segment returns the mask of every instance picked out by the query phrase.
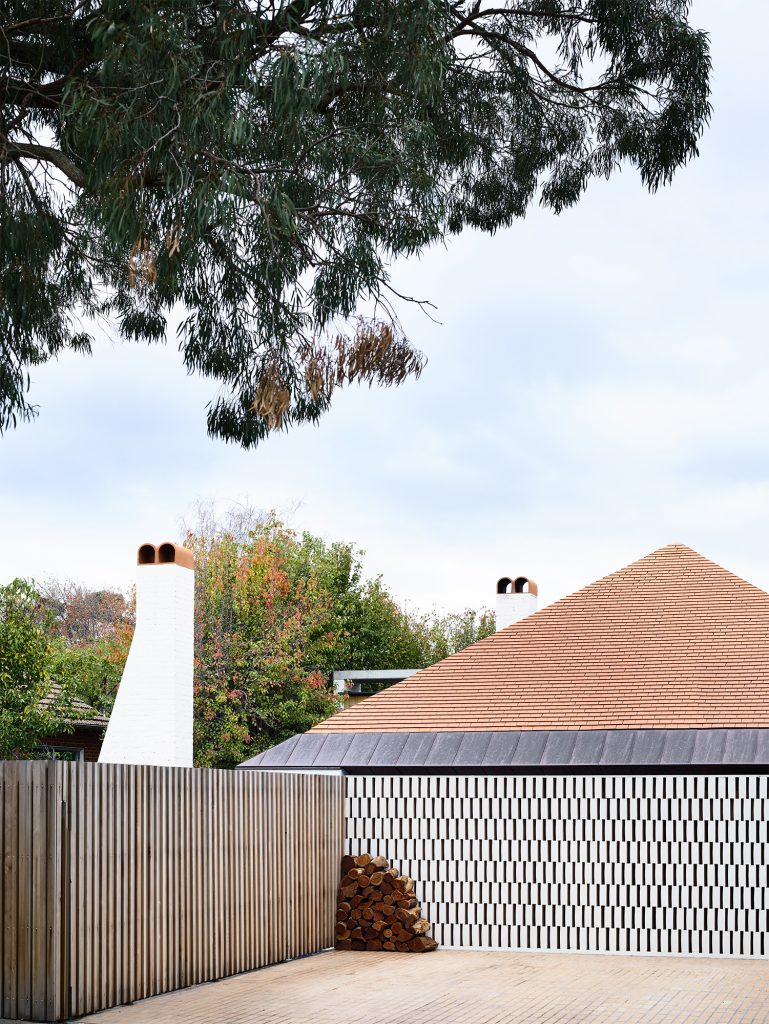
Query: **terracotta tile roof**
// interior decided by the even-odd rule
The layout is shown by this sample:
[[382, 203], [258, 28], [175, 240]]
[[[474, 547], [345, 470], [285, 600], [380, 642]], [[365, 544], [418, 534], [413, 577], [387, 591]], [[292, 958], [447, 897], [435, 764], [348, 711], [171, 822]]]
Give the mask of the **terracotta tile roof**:
[[521, 621], [317, 725], [312, 732], [349, 732], [490, 731], [564, 729], [656, 729], [769, 727], [769, 595], [681, 544], [666, 546]]

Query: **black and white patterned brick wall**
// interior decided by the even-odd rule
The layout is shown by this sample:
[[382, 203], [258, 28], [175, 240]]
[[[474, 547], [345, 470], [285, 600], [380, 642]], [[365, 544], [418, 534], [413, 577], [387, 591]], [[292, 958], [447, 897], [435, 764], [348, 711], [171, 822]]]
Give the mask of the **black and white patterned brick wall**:
[[348, 851], [381, 853], [417, 882], [417, 892], [437, 940], [445, 947], [462, 948], [692, 954], [769, 957], [769, 779], [765, 776], [349, 776], [347, 804]]

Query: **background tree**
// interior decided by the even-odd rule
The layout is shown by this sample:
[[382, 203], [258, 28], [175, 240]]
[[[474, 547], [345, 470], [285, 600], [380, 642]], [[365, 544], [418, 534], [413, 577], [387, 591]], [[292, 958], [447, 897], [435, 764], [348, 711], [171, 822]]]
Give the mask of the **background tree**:
[[133, 636], [135, 624], [135, 594], [126, 595], [114, 590], [92, 590], [72, 581], [49, 580], [41, 588], [41, 594], [49, 613], [49, 632], [52, 640], [50, 653], [52, 673], [65, 684], [68, 690], [96, 710], [108, 713], [112, 707]]
[[31, 583], [18, 579], [0, 588], [0, 759], [27, 757], [46, 735], [69, 730], [73, 712], [65, 690], [57, 690], [56, 698], [45, 701], [51, 696], [52, 684], [58, 681], [53, 673], [51, 660], [52, 646], [49, 614], [40, 595]]
[[134, 629], [132, 625], [124, 624], [111, 633], [92, 641], [73, 643], [58, 635], [52, 638], [50, 650], [50, 673], [65, 686], [70, 694], [77, 697], [95, 710], [107, 714], [111, 712], [130, 647]]
[[[328, 543], [309, 533], [296, 534], [274, 515], [240, 507], [218, 519], [205, 507], [184, 539], [196, 554], [195, 695], [195, 755], [198, 765], [226, 767], [315, 724], [341, 707], [331, 681], [335, 670], [422, 668], [494, 632], [494, 616], [488, 611], [445, 614], [410, 611], [398, 605], [381, 578], [365, 578], [359, 550], [343, 542]], [[134, 633], [135, 599], [113, 590], [94, 591], [72, 582], [49, 581], [40, 589], [19, 580], [0, 590], [0, 756], [26, 756], [44, 735], [68, 730], [67, 722], [75, 718], [74, 697], [109, 715]], [[47, 709], [39, 702], [50, 695], [54, 683], [56, 698]]]
[[496, 629], [494, 613], [487, 609], [479, 611], [469, 608], [459, 613], [435, 614], [417, 616], [414, 621], [414, 627], [420, 637], [421, 655], [419, 667], [425, 667], [441, 660], [494, 633]]
[[307, 728], [336, 711], [340, 705], [331, 685], [331, 672], [343, 669], [421, 668], [494, 630], [492, 616], [468, 611], [459, 616], [413, 615], [400, 608], [380, 578], [364, 580], [359, 552], [346, 543], [328, 543], [309, 534], [296, 535], [274, 516], [241, 509], [220, 521], [204, 509], [195, 527], [189, 530], [184, 543], [196, 552], [195, 702], [195, 758], [198, 765], [227, 767]]
[[307, 728], [335, 711], [337, 706], [325, 675], [317, 663], [324, 661], [325, 647], [334, 642], [328, 628], [328, 597], [312, 578], [297, 576], [291, 563], [291, 534], [276, 521], [258, 522], [244, 539], [226, 531], [188, 533], [185, 543], [196, 552], [195, 708], [195, 762], [201, 766], [229, 766], [243, 759], [243, 751], [259, 750]]
[[59, 581], [51, 579], [41, 586], [41, 593], [53, 617], [52, 626], [55, 634], [74, 644], [94, 641], [113, 635], [124, 626], [131, 627], [135, 624], [135, 596], [132, 592], [129, 596], [115, 590], [92, 590], [71, 580]]
[[576, 202], [593, 176], [608, 176], [623, 163], [636, 167], [644, 184], [653, 191], [692, 156], [709, 113], [708, 38], [688, 24], [689, 0], [220, 0], [0, 0], [0, 429], [32, 414], [28, 394], [29, 370], [67, 348], [89, 350], [88, 317], [108, 316], [125, 339], [155, 342], [165, 339], [169, 312], [180, 305], [186, 312], [178, 335], [186, 365], [224, 385], [207, 415], [210, 433], [251, 446], [271, 430], [320, 416], [336, 388], [353, 380], [394, 385], [420, 370], [424, 360], [398, 328], [388, 276], [389, 261], [418, 251], [468, 226], [491, 232], [522, 216], [535, 197], [556, 212]]

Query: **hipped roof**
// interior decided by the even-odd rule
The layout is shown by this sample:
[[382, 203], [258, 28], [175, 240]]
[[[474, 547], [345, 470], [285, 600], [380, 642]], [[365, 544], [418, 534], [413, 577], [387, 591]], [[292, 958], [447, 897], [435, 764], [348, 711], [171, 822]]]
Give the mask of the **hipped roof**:
[[647, 556], [313, 727], [312, 733], [486, 732], [568, 730], [769, 728], [769, 595], [684, 545], [671, 544]]

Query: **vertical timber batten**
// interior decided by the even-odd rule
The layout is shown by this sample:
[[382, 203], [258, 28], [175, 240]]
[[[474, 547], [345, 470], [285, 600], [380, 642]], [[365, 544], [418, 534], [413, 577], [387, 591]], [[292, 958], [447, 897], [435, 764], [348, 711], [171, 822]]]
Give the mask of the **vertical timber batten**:
[[[299, 780], [277, 774], [53, 762], [0, 762], [0, 1018], [56, 1021], [321, 950], [334, 945], [335, 893], [344, 836], [344, 779], [312, 775]], [[314, 894], [308, 890], [315, 863], [322, 884]]]

